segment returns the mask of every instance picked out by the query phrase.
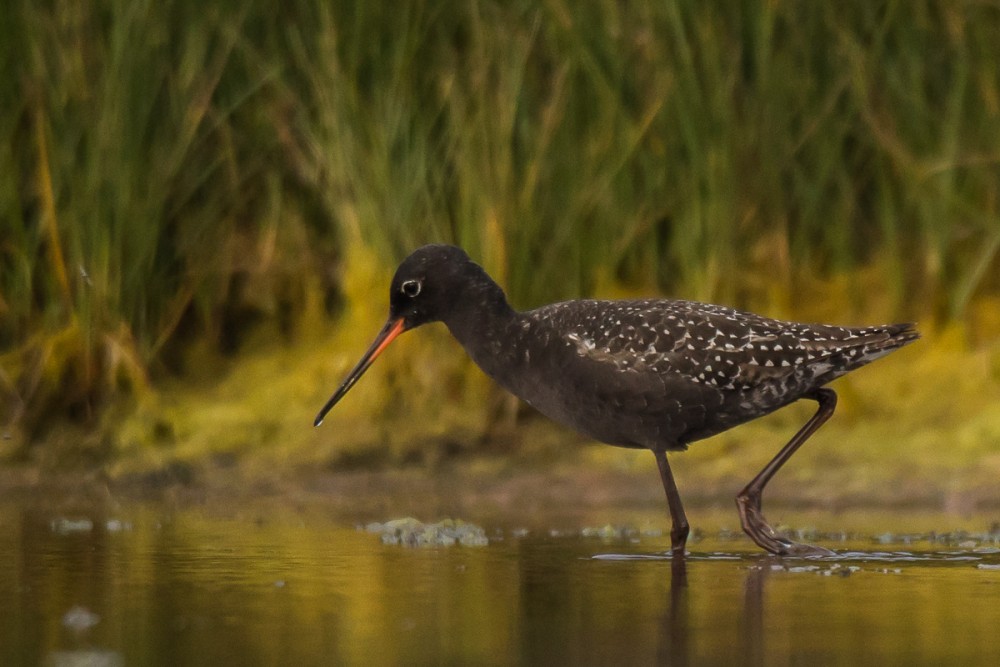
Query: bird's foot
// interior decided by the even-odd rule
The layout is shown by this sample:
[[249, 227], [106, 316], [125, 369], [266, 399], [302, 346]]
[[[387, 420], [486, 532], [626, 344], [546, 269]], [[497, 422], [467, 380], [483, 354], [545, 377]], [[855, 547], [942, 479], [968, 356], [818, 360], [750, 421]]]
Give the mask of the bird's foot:
[[756, 494], [749, 494], [744, 491], [736, 499], [743, 530], [758, 546], [775, 555], [784, 556], [827, 556], [834, 555], [834, 551], [818, 546], [795, 542], [780, 535], [768, 524], [762, 513], [760, 496]]
[[775, 555], [803, 557], [823, 557], [835, 555], [835, 552], [829, 549], [815, 545], [804, 543], [795, 542], [787, 539], [780, 540], [785, 549]]
[[686, 522], [682, 524], [674, 526], [671, 531], [671, 556], [676, 559], [679, 558], [683, 559], [686, 555], [686, 543], [689, 533], [689, 527]]

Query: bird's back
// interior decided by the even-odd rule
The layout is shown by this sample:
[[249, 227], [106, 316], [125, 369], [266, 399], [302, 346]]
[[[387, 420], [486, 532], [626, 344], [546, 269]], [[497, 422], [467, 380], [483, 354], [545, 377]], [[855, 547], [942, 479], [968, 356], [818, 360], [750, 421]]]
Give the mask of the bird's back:
[[520, 314], [519, 323], [511, 337], [523, 339], [517, 345], [536, 359], [533, 372], [520, 370], [513, 382], [500, 382], [544, 413], [601, 441], [619, 445], [674, 449], [776, 410], [809, 392], [920, 337], [911, 324], [901, 324], [856, 328], [781, 321], [717, 305], [675, 300], [603, 301], [583, 300], [554, 304]]

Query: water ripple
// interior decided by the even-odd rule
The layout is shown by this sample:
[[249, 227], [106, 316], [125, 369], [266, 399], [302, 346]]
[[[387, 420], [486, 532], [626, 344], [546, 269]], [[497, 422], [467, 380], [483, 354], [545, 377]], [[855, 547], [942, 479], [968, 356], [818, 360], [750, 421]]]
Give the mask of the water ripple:
[[[1000, 570], [1000, 562], [988, 562], [997, 561], [996, 552], [945, 551], [927, 552], [899, 551], [866, 551], [848, 550], [820, 556], [790, 557], [783, 558], [764, 554], [733, 552], [691, 552], [686, 555], [687, 562], [712, 561], [744, 561], [754, 567], [764, 567], [778, 571], [799, 572], [820, 571], [825, 563], [837, 566], [849, 563], [976, 563], [978, 568], [984, 570]], [[673, 560], [669, 552], [659, 553], [604, 553], [591, 555], [591, 559], [605, 561]]]

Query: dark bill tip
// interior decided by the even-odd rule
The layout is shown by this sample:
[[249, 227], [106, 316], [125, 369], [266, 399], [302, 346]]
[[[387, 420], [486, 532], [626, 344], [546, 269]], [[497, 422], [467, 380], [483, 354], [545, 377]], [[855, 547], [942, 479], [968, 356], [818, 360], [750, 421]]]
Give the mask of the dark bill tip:
[[402, 318], [394, 319], [390, 318], [360, 360], [316, 416], [313, 424], [315, 428], [323, 423], [326, 415], [360, 378], [376, 359], [392, 341], [405, 330], [405, 322]]

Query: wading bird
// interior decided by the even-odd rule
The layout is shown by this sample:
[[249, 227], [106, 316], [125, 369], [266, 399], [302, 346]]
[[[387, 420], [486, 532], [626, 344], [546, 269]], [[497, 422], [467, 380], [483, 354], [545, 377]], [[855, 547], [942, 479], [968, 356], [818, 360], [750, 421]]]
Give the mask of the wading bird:
[[769, 413], [803, 398], [818, 402], [818, 410], [736, 498], [743, 530], [762, 548], [777, 555], [830, 553], [824, 549], [794, 542], [777, 534], [763, 518], [761, 496], [768, 481], [807, 439], [834, 413], [837, 397], [827, 383], [919, 338], [911, 323], [855, 328], [781, 321], [722, 306], [679, 300], [658, 299], [613, 301], [573, 300], [519, 313], [510, 306], [502, 289], [457, 246], [427, 245], [415, 251], [400, 264], [391, 283], [388, 320], [368, 350], [315, 418], [316, 427], [398, 334], [429, 322], [442, 321], [478, 366], [503, 387], [549, 417], [605, 444], [651, 450], [656, 458], [672, 521], [672, 554], [683, 557], [689, 526], [666, 454], [686, 449], [689, 444]]

